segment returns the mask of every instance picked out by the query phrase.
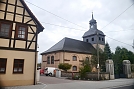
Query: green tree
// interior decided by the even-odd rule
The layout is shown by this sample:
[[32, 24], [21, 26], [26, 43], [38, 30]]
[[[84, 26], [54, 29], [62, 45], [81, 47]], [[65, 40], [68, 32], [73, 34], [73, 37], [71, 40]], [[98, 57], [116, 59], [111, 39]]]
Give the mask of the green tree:
[[[99, 52], [99, 60], [100, 70], [101, 72], [105, 72], [106, 70], [105, 66], [106, 58], [105, 53], [103, 52]], [[92, 55], [91, 58], [91, 64], [92, 68], [95, 67], [97, 68], [98, 61], [97, 57], [97, 53], [96, 53]]]
[[83, 78], [86, 78], [87, 74], [85, 73], [90, 72], [91, 72], [91, 65], [90, 61], [85, 58], [82, 62], [82, 67], [80, 69], [79, 74], [80, 72], [80, 76], [83, 80]]
[[60, 63], [58, 66], [58, 68], [63, 70], [66, 71], [70, 69], [72, 65], [68, 63]]
[[112, 59], [112, 55], [110, 47], [108, 43], [105, 44], [104, 53], [106, 55], [104, 55], [106, 59]]

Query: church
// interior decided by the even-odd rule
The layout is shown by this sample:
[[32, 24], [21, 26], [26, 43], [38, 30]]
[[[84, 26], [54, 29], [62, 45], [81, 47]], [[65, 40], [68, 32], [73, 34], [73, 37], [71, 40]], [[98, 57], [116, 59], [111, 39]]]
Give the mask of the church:
[[42, 66], [41, 66], [43, 70], [46, 67], [53, 67], [58, 68], [58, 65], [61, 63], [68, 63], [72, 65], [71, 69], [68, 71], [75, 72], [79, 72], [79, 68], [81, 67], [81, 64], [84, 59], [89, 60], [91, 60], [91, 56], [96, 52], [97, 45], [99, 45], [99, 49], [104, 50], [105, 42], [105, 34], [101, 31], [97, 29], [97, 23], [93, 16], [93, 12], [92, 14], [92, 18], [89, 22], [90, 26], [88, 27], [90, 27], [88, 31], [84, 33], [85, 34], [81, 37], [83, 37], [83, 41], [78, 40], [70, 38], [64, 37], [66, 38], [64, 38], [49, 49], [41, 53], [42, 57]]

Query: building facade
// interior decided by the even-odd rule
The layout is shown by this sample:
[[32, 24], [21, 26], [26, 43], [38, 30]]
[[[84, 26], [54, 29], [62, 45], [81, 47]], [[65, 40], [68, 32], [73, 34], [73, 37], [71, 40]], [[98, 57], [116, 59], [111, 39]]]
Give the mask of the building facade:
[[38, 35], [44, 28], [33, 14], [24, 1], [25, 0], [0, 0], [0, 84], [1, 82], [3, 86], [8, 86], [27, 85], [31, 85], [36, 84], [36, 76], [37, 48], [37, 41]]
[[[41, 52], [42, 58], [42, 69], [44, 69], [46, 67], [53, 67], [58, 68], [58, 65], [61, 63], [68, 63], [72, 65], [72, 68], [68, 71], [75, 72], [79, 72], [79, 68], [81, 67], [82, 61], [83, 60], [89, 60], [90, 63], [91, 61], [91, 56], [96, 53], [97, 43], [99, 46], [99, 47], [102, 51], [104, 50], [105, 40], [105, 36], [103, 32], [97, 29], [97, 23], [95, 19], [93, 17], [93, 13], [92, 15], [92, 19], [89, 21], [90, 27], [88, 31], [84, 33], [83, 37], [83, 41], [75, 40], [76, 39], [66, 38], [66, 37], [60, 41], [56, 44], [46, 51], [42, 53]], [[96, 71], [96, 68], [93, 68], [92, 71]]]

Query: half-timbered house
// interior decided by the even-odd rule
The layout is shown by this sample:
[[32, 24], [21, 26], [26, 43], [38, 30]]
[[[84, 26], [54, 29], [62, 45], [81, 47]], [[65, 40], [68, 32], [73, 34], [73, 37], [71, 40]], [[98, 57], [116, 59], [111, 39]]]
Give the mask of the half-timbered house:
[[36, 72], [37, 54], [37, 39], [38, 35], [44, 28], [33, 14], [24, 1], [25, 0], [0, 0], [0, 82], [1, 82], [3, 86], [10, 86], [25, 85], [29, 85], [36, 84]]

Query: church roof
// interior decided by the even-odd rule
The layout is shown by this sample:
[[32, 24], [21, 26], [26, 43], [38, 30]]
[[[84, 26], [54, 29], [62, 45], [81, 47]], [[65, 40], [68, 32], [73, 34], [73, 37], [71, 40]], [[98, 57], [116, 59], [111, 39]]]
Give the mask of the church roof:
[[42, 53], [41, 54], [41, 55], [50, 53], [58, 51], [73, 52], [84, 53], [93, 54], [95, 52], [95, 48], [89, 43], [82, 41], [77, 40], [65, 37], [66, 38], [64, 38], [56, 44], [46, 51]]
[[95, 28], [91, 28], [86, 32], [84, 33], [83, 38], [86, 37], [93, 35], [96, 35], [96, 31], [98, 31], [99, 35], [104, 35], [105, 37], [105, 34], [101, 31]]

